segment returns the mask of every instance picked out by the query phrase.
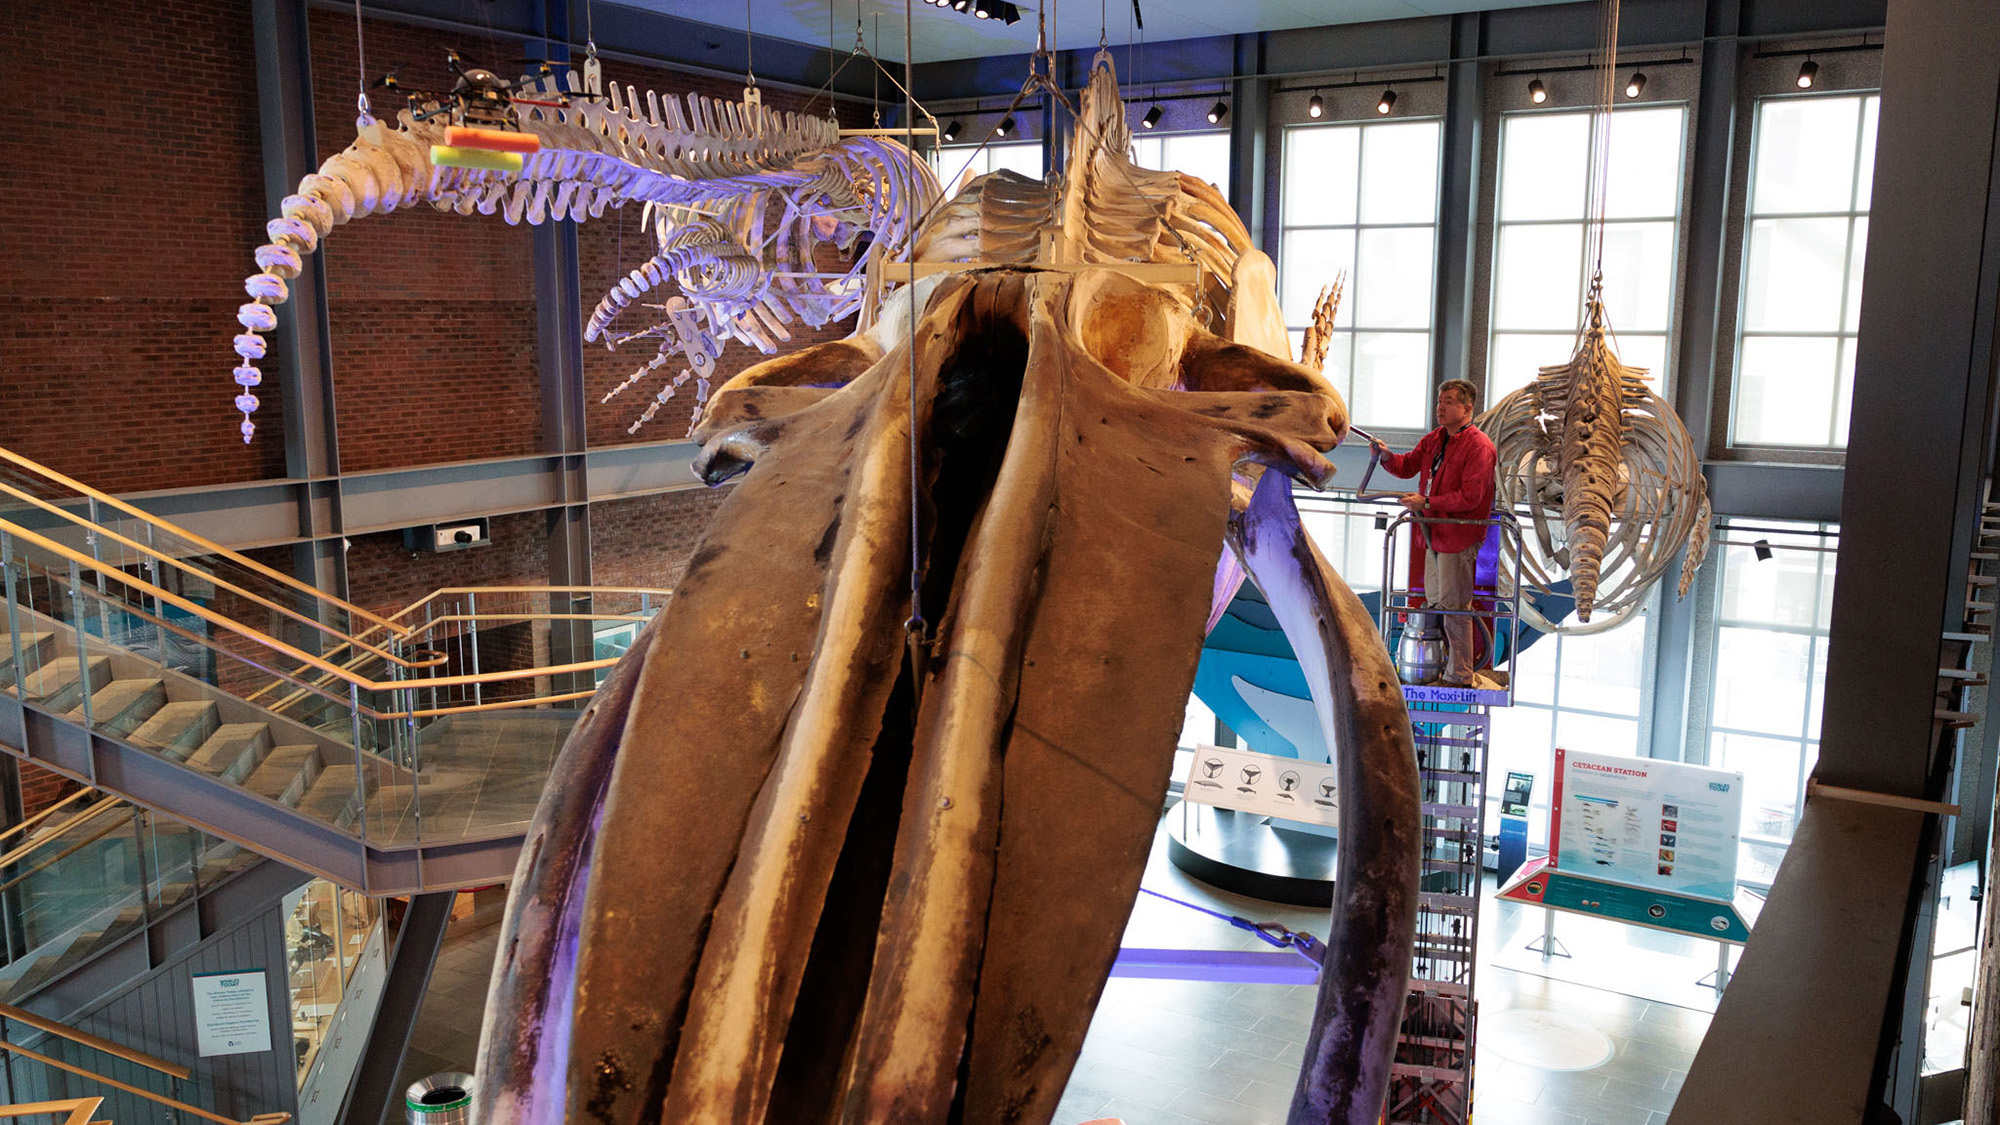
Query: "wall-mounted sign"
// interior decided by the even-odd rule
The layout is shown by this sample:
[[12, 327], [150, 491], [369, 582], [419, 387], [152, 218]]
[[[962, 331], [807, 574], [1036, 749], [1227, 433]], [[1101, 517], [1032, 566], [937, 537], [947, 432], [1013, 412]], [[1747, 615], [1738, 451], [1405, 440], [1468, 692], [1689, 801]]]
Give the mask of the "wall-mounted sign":
[[192, 979], [193, 1001], [199, 1056], [204, 1057], [269, 1051], [271, 1047], [270, 1008], [263, 969], [222, 973], [195, 974]]
[[1671, 761], [1588, 754], [1558, 748], [1556, 752], [1556, 776], [1551, 834], [1557, 869], [1591, 877], [1728, 902], [1734, 897], [1744, 775]]
[[1198, 803], [1315, 824], [1337, 826], [1335, 766], [1325, 762], [1313, 763], [1244, 750], [1203, 745], [1196, 748], [1184, 788], [1185, 799]]

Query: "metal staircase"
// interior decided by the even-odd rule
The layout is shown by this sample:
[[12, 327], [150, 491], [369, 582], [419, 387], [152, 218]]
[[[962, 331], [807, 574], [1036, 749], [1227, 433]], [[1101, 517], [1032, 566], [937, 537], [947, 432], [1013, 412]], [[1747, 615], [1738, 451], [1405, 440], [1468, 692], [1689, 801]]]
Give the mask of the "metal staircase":
[[666, 600], [665, 590], [548, 587], [439, 591], [396, 614], [379, 617], [0, 449], [0, 749], [370, 895], [422, 893], [506, 879], [538, 794], [577, 708], [616, 657], [593, 655], [600, 633], [635, 629]]

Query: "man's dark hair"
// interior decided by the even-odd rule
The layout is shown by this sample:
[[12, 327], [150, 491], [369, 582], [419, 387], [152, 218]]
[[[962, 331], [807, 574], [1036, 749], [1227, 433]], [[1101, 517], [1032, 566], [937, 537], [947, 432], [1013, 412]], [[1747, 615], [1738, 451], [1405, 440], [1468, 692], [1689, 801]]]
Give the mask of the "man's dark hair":
[[1476, 409], [1478, 402], [1476, 389], [1471, 382], [1463, 379], [1450, 379], [1439, 385], [1439, 394], [1449, 391], [1455, 392], [1460, 399], [1468, 406]]

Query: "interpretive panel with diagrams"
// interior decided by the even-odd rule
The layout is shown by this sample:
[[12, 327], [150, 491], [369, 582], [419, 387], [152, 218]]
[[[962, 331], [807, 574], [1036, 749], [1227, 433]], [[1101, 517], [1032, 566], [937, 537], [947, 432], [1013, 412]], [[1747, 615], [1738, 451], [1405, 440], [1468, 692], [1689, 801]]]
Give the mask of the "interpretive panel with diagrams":
[[1184, 799], [1203, 804], [1332, 827], [1338, 824], [1335, 765], [1264, 754], [1248, 750], [1198, 745], [1185, 780]]
[[1669, 761], [1590, 754], [1557, 748], [1551, 849], [1560, 870], [1685, 895], [1728, 901], [1734, 896], [1743, 782], [1743, 774]]

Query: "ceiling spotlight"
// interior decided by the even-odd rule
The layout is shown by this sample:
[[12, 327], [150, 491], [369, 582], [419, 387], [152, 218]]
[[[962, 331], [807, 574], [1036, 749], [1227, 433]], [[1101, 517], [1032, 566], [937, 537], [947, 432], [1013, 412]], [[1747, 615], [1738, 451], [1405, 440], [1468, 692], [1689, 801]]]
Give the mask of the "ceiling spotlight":
[[1797, 75], [1796, 84], [1799, 89], [1809, 89], [1813, 87], [1818, 70], [1818, 64], [1809, 57], [1801, 66]]
[[1316, 90], [1309, 99], [1307, 110], [1308, 116], [1313, 119], [1320, 119], [1324, 113], [1324, 104], [1321, 96]]
[[1545, 103], [1548, 97], [1547, 89], [1538, 77], [1531, 80], [1528, 86], [1528, 95], [1531, 102], [1537, 105]]
[[1638, 98], [1644, 90], [1647, 79], [1643, 72], [1635, 71], [1625, 87], [1625, 95], [1629, 98]]
[[970, 9], [973, 0], [950, 0], [950, 7], [955, 11], [964, 12]]
[[992, 18], [993, 14], [991, 0], [974, 0], [973, 11], [975, 18], [984, 20]]
[[961, 131], [962, 123], [958, 120], [953, 120], [946, 125], [942, 135], [944, 140], [949, 141], [955, 140]]
[[1753, 553], [1758, 561], [1769, 561], [1773, 556], [1772, 547], [1766, 539], [1758, 539], [1752, 543]]
[[1229, 112], [1226, 103], [1219, 101], [1212, 106], [1207, 115], [1207, 120], [1212, 124], [1220, 123]]
[[1005, 137], [1014, 131], [1016, 125], [1015, 118], [1010, 114], [1003, 119], [996, 128], [996, 136]]
[[1021, 14], [1017, 5], [1010, 2], [1005, 2], [1000, 5], [1000, 18], [1004, 24], [1011, 25], [1017, 23], [1022, 19]]
[[1379, 115], [1386, 115], [1391, 112], [1397, 100], [1397, 96], [1393, 89], [1385, 89], [1378, 102], [1376, 109]]
[[1151, 106], [1141, 120], [1142, 126], [1149, 131], [1156, 128], [1163, 116], [1163, 112], [1160, 106], [1156, 104]]

